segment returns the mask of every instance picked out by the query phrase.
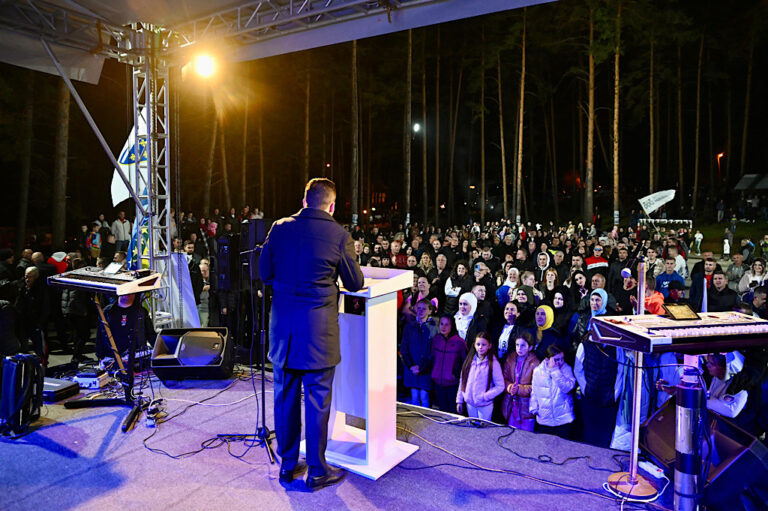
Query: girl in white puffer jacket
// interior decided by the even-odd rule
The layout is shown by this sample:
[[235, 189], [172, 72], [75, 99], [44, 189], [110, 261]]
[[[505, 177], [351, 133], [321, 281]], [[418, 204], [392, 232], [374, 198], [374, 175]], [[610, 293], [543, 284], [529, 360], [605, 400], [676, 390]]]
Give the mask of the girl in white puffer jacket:
[[532, 388], [529, 409], [536, 417], [535, 431], [550, 434], [569, 439], [571, 435], [571, 425], [574, 419], [572, 391], [576, 381], [571, 367], [565, 362], [563, 352], [555, 345], [550, 345], [547, 350], [548, 357], [533, 371]]

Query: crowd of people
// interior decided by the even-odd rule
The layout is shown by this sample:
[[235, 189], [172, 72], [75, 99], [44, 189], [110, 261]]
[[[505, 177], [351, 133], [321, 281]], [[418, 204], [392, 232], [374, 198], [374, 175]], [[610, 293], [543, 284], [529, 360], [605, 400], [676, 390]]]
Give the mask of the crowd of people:
[[[646, 260], [644, 308], [649, 314], [665, 314], [664, 303], [688, 303], [695, 312], [737, 311], [768, 320], [765, 258], [768, 254], [768, 236], [756, 246], [747, 236], [740, 240], [741, 249], [728, 260], [716, 260], [687, 229], [655, 231], [646, 226], [600, 232], [593, 225], [535, 226], [502, 222], [481, 226], [477, 224], [445, 230], [415, 225], [385, 233], [374, 227], [367, 231], [355, 226], [351, 231], [360, 265], [411, 269], [414, 273], [414, 286], [399, 295], [400, 348], [403, 395], [414, 404], [509, 424], [515, 427], [582, 440], [598, 446], [627, 447], [632, 401], [632, 352], [588, 342], [590, 321], [594, 316], [635, 314], [638, 308], [638, 259]], [[759, 437], [768, 425], [768, 351], [757, 349], [702, 357], [702, 368], [711, 386], [710, 406]], [[644, 419], [665, 403], [681, 374], [681, 358], [672, 353], [645, 357], [642, 415]], [[698, 247], [700, 260], [693, 265], [687, 258]]]
[[[664, 314], [663, 303], [688, 303], [695, 311], [739, 311], [766, 319], [768, 235], [756, 243], [744, 236], [726, 260], [701, 247], [702, 238], [686, 229], [657, 231], [645, 224], [602, 232], [593, 224], [547, 225], [501, 221], [482, 225], [475, 223], [444, 229], [429, 225], [349, 227], [359, 265], [407, 269], [414, 271], [413, 287], [398, 293], [399, 379], [402, 397], [415, 404], [500, 422], [531, 431], [541, 431], [602, 446], [620, 446], [631, 416], [631, 352], [586, 341], [593, 316], [633, 314], [637, 309], [637, 261], [642, 255], [647, 263], [644, 305], [649, 314]], [[45, 277], [83, 266], [125, 262], [132, 224], [121, 211], [111, 224], [101, 215], [71, 240], [65, 251], [55, 251], [47, 257], [39, 250], [27, 249], [16, 257], [9, 249], [0, 249], [0, 322], [15, 322], [16, 342], [2, 345], [4, 354], [32, 347], [43, 360], [48, 356], [48, 331], [56, 332], [60, 347], [71, 346], [74, 359], [82, 359], [97, 320], [87, 292], [48, 289]], [[246, 207], [197, 219], [192, 212], [172, 214], [173, 248], [185, 252], [202, 326], [234, 326], [239, 313], [237, 295], [217, 287], [219, 267], [216, 256], [221, 238], [237, 234], [244, 222], [264, 217], [262, 212]], [[705, 356], [702, 366], [712, 389], [711, 407], [733, 418], [742, 428], [759, 435], [768, 428], [768, 360], [763, 349]], [[645, 358], [643, 416], [649, 416], [668, 399], [668, 392], [680, 378], [674, 353]], [[691, 265], [689, 255], [699, 252], [700, 261]]]

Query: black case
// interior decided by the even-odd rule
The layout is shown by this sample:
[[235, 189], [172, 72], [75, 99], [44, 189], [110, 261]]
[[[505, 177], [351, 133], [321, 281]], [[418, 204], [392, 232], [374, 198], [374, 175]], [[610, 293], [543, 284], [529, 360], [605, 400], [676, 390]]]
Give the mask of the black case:
[[44, 369], [39, 358], [34, 355], [17, 355], [3, 359], [0, 371], [0, 435], [16, 437], [25, 434], [30, 424], [40, 417], [40, 412], [43, 401]]

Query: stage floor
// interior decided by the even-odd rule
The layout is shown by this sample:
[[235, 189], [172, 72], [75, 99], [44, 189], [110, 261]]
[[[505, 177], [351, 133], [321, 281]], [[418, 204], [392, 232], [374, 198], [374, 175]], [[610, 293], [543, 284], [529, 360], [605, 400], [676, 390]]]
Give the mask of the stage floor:
[[[265, 449], [255, 446], [248, 450], [243, 442], [224, 443], [213, 441], [203, 450], [206, 441], [223, 433], [253, 433], [257, 426], [258, 408], [253, 388], [261, 389], [259, 374], [251, 381], [249, 368], [239, 368], [239, 379], [222, 381], [186, 381], [165, 385], [154, 379], [154, 396], [167, 398], [166, 408], [172, 419], [154, 428], [147, 428], [143, 417], [133, 431], [123, 434], [119, 427], [129, 408], [111, 408], [66, 410], [62, 403], [48, 404], [29, 435], [15, 441], [0, 441], [0, 509], [4, 511], [43, 510], [182, 509], [186, 510], [289, 509], [337, 510], [406, 509], [417, 505], [419, 510], [490, 509], [521, 510], [537, 509], [579, 511], [618, 508], [620, 503], [601, 488], [610, 473], [619, 469], [617, 460], [627, 466], [627, 454], [502, 427], [475, 427], [435, 423], [452, 417], [405, 405], [398, 407], [398, 438], [418, 446], [420, 450], [376, 482], [350, 474], [342, 484], [309, 494], [298, 480], [288, 492], [278, 482], [279, 465], [270, 465]], [[672, 490], [669, 486], [653, 508], [672, 509]], [[271, 386], [267, 381], [267, 424], [272, 427]], [[420, 416], [426, 411], [433, 420]], [[144, 395], [153, 395], [148, 387]]]

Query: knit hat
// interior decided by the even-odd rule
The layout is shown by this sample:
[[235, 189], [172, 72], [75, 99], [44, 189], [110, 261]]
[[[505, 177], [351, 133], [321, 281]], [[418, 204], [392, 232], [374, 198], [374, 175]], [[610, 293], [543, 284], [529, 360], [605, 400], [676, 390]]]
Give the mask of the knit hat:
[[56, 262], [60, 263], [66, 258], [67, 254], [63, 251], [59, 251], [52, 254], [51, 257]]

